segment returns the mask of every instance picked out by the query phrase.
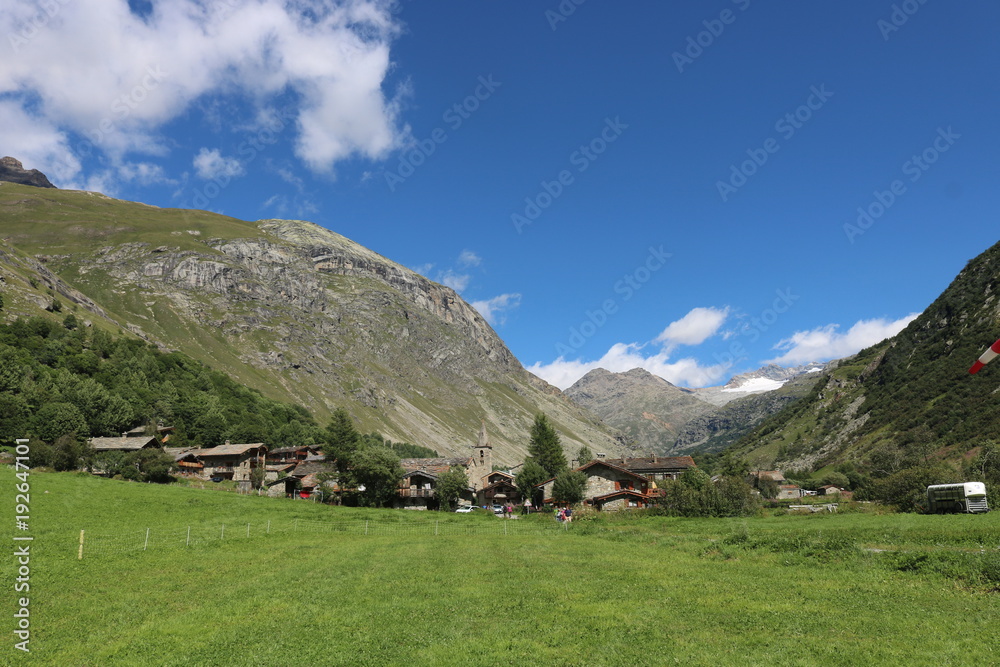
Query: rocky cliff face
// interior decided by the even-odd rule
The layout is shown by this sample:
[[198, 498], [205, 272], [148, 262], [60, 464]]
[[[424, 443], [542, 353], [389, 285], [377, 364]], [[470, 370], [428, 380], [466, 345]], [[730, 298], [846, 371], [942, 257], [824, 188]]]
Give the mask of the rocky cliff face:
[[51, 188], [55, 187], [47, 178], [43, 173], [37, 170], [25, 170], [21, 162], [11, 157], [0, 158], [0, 181], [9, 182], [37, 187]]
[[[466, 454], [485, 419], [497, 462], [513, 464], [523, 460], [533, 415], [544, 411], [557, 425], [568, 453], [585, 444], [600, 451], [620, 452], [614, 433], [553, 388], [526, 371], [482, 317], [453, 290], [433, 282], [331, 231], [304, 221], [270, 220], [248, 223], [201, 212], [162, 210], [84, 193], [60, 191], [57, 199], [26, 196], [27, 188], [0, 188], [0, 209], [11, 211], [5, 235], [22, 262], [38, 262], [58, 282], [92, 304], [91, 312], [162, 347], [180, 350], [275, 398], [293, 400], [312, 410], [322, 422], [335, 407], [347, 407], [363, 431], [377, 430], [387, 437], [430, 447], [444, 454]], [[63, 222], [58, 213], [74, 208], [73, 222]]]

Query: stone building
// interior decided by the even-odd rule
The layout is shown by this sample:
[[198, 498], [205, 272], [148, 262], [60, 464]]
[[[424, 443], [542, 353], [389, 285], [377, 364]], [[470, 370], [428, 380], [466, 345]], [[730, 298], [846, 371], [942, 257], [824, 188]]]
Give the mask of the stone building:
[[[606, 459], [593, 461], [575, 470], [583, 473], [588, 477], [584, 492], [584, 503], [599, 509], [615, 510], [633, 507], [645, 507], [652, 498], [650, 494], [650, 480], [644, 476], [613, 464]], [[554, 478], [539, 485], [543, 492], [543, 503], [554, 504], [552, 493], [554, 485]]]
[[268, 449], [263, 443], [235, 444], [227, 443], [212, 448], [191, 450], [191, 454], [203, 463], [202, 476], [207, 479], [214, 477], [219, 477], [236, 481], [250, 481], [252, 470], [260, 466], [264, 466]]

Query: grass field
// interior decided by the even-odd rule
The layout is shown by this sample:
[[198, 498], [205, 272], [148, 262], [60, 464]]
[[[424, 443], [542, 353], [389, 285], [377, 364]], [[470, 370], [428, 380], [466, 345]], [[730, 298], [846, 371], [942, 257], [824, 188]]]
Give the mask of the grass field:
[[[31, 473], [30, 655], [14, 649], [16, 560], [9, 545], [2, 560], [6, 646], [0, 647], [0, 664], [93, 665], [653, 665], [671, 664], [894, 665], [987, 665], [1000, 663], [1000, 514], [965, 516], [823, 514], [732, 520], [639, 519], [581, 520], [562, 531], [549, 519], [506, 521], [490, 516], [355, 510], [191, 488], [155, 486], [35, 472]], [[213, 535], [226, 522], [228, 537], [167, 545], [153, 540], [149, 549], [91, 551], [77, 560], [79, 530], [97, 548], [101, 535], [183, 534], [187, 526]], [[13, 471], [0, 472], [0, 500], [12, 522], [15, 500]], [[323, 531], [321, 525], [359, 526], [367, 522], [383, 531]]]

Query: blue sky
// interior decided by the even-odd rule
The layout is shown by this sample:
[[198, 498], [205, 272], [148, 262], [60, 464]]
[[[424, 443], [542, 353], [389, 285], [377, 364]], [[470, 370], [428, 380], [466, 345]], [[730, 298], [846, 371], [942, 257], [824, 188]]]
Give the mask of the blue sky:
[[996, 242], [1000, 43], [996, 39], [1000, 5], [984, 1], [777, 3], [743, 0], [696, 3], [577, 1], [518, 3], [236, 0], [131, 2], [123, 0], [13, 0], [0, 9], [0, 150], [44, 171], [60, 186], [92, 189], [165, 207], [206, 208], [249, 220], [282, 216], [315, 221], [457, 290], [484, 314], [525, 367], [563, 388], [596, 365], [619, 371], [640, 365], [681, 386], [711, 386], [771, 360], [788, 365], [843, 357], [898, 331], [942, 292], [967, 261]]

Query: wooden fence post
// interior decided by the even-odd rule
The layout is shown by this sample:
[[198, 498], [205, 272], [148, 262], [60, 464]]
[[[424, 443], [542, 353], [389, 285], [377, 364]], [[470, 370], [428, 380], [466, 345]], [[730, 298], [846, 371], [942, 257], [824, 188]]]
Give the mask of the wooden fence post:
[[143, 550], [146, 551], [148, 546], [150, 530], [150, 528], [147, 528]]
[[84, 531], [85, 530], [81, 529], [79, 542], [78, 559], [83, 560], [84, 540]]

